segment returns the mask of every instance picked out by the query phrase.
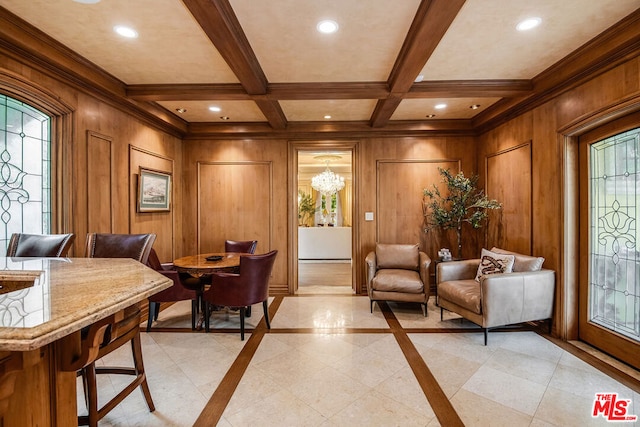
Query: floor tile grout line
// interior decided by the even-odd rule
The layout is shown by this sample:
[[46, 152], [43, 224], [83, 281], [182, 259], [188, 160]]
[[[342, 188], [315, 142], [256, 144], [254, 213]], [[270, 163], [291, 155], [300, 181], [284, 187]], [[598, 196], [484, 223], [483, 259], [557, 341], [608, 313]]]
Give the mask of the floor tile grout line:
[[[265, 319], [263, 318], [256, 327], [225, 375], [195, 422], [193, 427], [205, 427], [217, 425], [223, 414], [236, 389], [243, 377], [264, 336], [267, 332]], [[274, 298], [268, 309], [270, 320], [274, 316], [283, 300], [282, 296]]]
[[548, 334], [537, 333], [541, 336], [557, 346], [561, 349], [571, 354], [616, 381], [640, 394], [640, 380], [616, 367], [609, 364], [595, 356], [573, 344], [570, 342], [566, 342], [551, 336]]
[[392, 332], [419, 384], [440, 424], [448, 426], [465, 426], [457, 412], [435, 378], [424, 360], [419, 353], [396, 317], [386, 302], [377, 302]]

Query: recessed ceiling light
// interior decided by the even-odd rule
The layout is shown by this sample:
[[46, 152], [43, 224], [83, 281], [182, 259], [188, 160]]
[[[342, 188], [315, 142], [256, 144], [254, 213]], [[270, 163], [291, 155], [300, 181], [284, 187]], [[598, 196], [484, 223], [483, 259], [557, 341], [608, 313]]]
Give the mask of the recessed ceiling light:
[[515, 28], [519, 31], [526, 31], [534, 28], [538, 26], [541, 22], [541, 18], [537, 17], [531, 17], [533, 18], [528, 18], [519, 22]]
[[437, 116], [434, 114], [429, 114], [425, 116], [427, 117], [425, 118], [433, 118]]
[[102, 0], [74, 0], [75, 2], [85, 4], [96, 4], [100, 2]]
[[325, 114], [324, 119], [330, 119], [333, 117], [330, 115], [326, 115]]
[[227, 116], [220, 116], [221, 121], [222, 120], [226, 120], [224, 121], [231, 119]]
[[176, 110], [178, 113], [182, 113], [181, 114], [186, 112], [187, 110], [184, 108], [176, 108]]
[[209, 109], [210, 111], [215, 112], [220, 112], [221, 110], [221, 108], [217, 106], [210, 106]]
[[447, 104], [441, 103], [439, 104], [437, 104], [433, 107], [436, 109], [443, 109], [447, 107]]
[[138, 33], [132, 28], [120, 25], [118, 25], [113, 28], [116, 33], [124, 37], [129, 38], [136, 38], [138, 37]]
[[319, 32], [327, 34], [336, 32], [339, 28], [338, 23], [332, 20], [323, 20], [318, 23], [316, 27]]
[[472, 105], [468, 108], [475, 110], [480, 108], [480, 105], [478, 104], [474, 104]]

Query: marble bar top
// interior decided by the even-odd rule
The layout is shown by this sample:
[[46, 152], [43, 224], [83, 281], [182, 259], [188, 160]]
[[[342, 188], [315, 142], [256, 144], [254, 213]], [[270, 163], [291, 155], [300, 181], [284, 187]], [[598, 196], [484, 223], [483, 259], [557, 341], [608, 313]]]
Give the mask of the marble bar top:
[[171, 280], [135, 260], [126, 258], [0, 258], [0, 343], [0, 351], [28, 351], [40, 348], [114, 313], [133, 305], [162, 290], [171, 286]]

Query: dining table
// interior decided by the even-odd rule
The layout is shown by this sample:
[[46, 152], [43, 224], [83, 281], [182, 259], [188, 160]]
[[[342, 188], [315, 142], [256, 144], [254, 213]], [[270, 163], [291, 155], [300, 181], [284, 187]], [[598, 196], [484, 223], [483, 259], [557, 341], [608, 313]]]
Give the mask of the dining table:
[[178, 258], [173, 261], [174, 268], [179, 272], [187, 273], [194, 277], [200, 277], [208, 275], [221, 270], [232, 269], [239, 266], [241, 255], [251, 255], [247, 253], [227, 252], [220, 252], [218, 253], [205, 253]]
[[202, 299], [202, 295], [207, 284], [207, 276], [217, 272], [233, 272], [240, 264], [240, 258], [245, 255], [252, 255], [248, 253], [230, 252], [217, 252], [213, 253], [205, 253], [178, 258], [173, 261], [173, 265], [176, 271], [180, 273], [186, 273], [198, 280], [192, 281], [183, 281], [184, 285], [196, 291], [198, 300], [198, 304], [201, 308], [201, 315], [196, 324], [196, 330], [201, 330], [204, 322], [204, 308]]

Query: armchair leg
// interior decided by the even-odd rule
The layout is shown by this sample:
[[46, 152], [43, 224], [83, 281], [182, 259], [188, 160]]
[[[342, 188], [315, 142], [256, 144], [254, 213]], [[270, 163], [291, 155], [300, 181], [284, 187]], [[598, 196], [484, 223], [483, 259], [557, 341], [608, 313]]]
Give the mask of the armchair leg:
[[372, 300], [370, 300], [370, 311], [372, 314], [373, 310], [373, 307], [374, 301]]
[[488, 328], [483, 328], [484, 334], [484, 344], [486, 347], [487, 343], [488, 333]]
[[154, 320], [157, 321], [158, 319], [160, 308], [160, 302], [156, 302], [155, 304], [154, 302]]
[[426, 304], [422, 304], [423, 308], [423, 313], [424, 317], [428, 317], [428, 313], [427, 304], [425, 303]]
[[240, 307], [240, 316], [241, 336], [241, 340], [244, 341], [244, 335], [245, 315], [245, 307]]
[[263, 308], [265, 321], [266, 323], [267, 329], [270, 329], [270, 322], [268, 310], [268, 305], [266, 300], [261, 304], [263, 304]]
[[251, 317], [251, 314], [252, 306], [247, 306], [245, 312], [245, 317]]
[[440, 307], [440, 320], [443, 321], [443, 309], [444, 308]]

